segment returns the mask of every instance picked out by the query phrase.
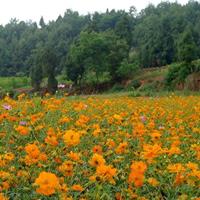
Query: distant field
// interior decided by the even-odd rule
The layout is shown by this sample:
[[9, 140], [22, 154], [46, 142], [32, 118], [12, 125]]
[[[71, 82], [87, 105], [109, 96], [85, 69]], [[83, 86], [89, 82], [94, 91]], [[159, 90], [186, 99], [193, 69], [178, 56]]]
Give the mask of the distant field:
[[26, 77], [0, 77], [0, 87], [2, 90], [6, 90], [6, 91], [14, 89], [23, 87], [24, 88], [30, 87], [30, 78]]

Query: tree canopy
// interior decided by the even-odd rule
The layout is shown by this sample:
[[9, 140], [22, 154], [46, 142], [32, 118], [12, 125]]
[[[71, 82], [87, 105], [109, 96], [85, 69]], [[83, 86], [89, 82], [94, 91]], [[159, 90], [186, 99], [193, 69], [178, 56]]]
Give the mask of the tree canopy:
[[[49, 69], [42, 60], [40, 55], [48, 45], [49, 50], [45, 52], [56, 56], [56, 62], [52, 61], [49, 55], [50, 62], [48, 66], [53, 65], [53, 77], [66, 71], [69, 79], [77, 83], [88, 73], [94, 73], [97, 79], [102, 73], [107, 72], [110, 76], [112, 80], [117, 81], [128, 75], [138, 67], [158, 67], [175, 62], [184, 61], [189, 61], [200, 58], [200, 3], [197, 1], [189, 1], [185, 6], [177, 3], [163, 2], [156, 6], [150, 5], [138, 13], [133, 5], [128, 12], [121, 10], [107, 10], [103, 13], [96, 12], [92, 14], [80, 15], [78, 12], [67, 9], [63, 16], [60, 15], [56, 20], [47, 23], [42, 16], [38, 24], [32, 21], [26, 22], [13, 19], [4, 26], [0, 26], [0, 76], [36, 76], [38, 85], [40, 81], [41, 75], [46, 76], [44, 71]], [[36, 75], [43, 69], [39, 76]]]

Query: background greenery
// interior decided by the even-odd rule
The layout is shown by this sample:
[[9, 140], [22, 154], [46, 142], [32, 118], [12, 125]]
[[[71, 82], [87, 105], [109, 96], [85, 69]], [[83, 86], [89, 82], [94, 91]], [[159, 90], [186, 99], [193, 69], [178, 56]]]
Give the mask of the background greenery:
[[[81, 16], [77, 11], [67, 10], [62, 17], [61, 14], [55, 21], [51, 21], [47, 23], [41, 18], [40, 23], [19, 21], [14, 19], [4, 26], [0, 26], [0, 76], [30, 77], [31, 79], [26, 86], [30, 83], [36, 90], [39, 90], [44, 78], [47, 78], [47, 88], [53, 93], [56, 91], [58, 82], [55, 77], [60, 76], [65, 77], [66, 81], [71, 81], [76, 85], [91, 83], [95, 84], [105, 82], [112, 82], [112, 84], [120, 84], [123, 80], [132, 79], [136, 76], [138, 71], [142, 69], [171, 65], [169, 73], [166, 77], [165, 83], [169, 88], [173, 88], [175, 83], [179, 81], [184, 81], [188, 75], [194, 72], [198, 72], [200, 68], [197, 60], [200, 58], [200, 3], [196, 1], [190, 1], [185, 5], [181, 5], [177, 3], [163, 2], [155, 6], [151, 4], [140, 12], [138, 12], [133, 5], [129, 11], [119, 10], [108, 10], [103, 13], [94, 12], [96, 13]], [[11, 79], [6, 87], [13, 85], [13, 88], [24, 86], [16, 79]], [[3, 79], [0, 87], [5, 87]]]

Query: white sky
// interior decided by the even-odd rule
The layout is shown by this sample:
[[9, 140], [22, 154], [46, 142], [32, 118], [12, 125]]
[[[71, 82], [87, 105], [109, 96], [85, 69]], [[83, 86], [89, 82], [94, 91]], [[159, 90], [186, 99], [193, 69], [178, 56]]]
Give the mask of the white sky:
[[[161, 2], [161, 0], [0, 0], [0, 24], [5, 24], [9, 22], [11, 18], [15, 18], [26, 21], [30, 20], [38, 22], [41, 16], [43, 16], [46, 23], [50, 20], [55, 20], [60, 14], [63, 15], [65, 11], [69, 8], [82, 14], [86, 14], [89, 12], [91, 13], [95, 11], [105, 11], [107, 8], [112, 9], [124, 9], [128, 10], [130, 6], [134, 5], [137, 9], [139, 11], [144, 8], [150, 3], [157, 4]], [[185, 4], [189, 0], [178, 0], [179, 3]], [[169, 0], [172, 2], [173, 0]]]

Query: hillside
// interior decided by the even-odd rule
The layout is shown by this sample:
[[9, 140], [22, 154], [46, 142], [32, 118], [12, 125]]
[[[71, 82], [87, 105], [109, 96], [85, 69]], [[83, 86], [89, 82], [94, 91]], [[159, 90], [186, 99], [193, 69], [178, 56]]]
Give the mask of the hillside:
[[[47, 86], [49, 93], [54, 93], [57, 89], [57, 77], [61, 75], [66, 77], [67, 81], [71, 81], [76, 85], [87, 84], [92, 76], [92, 81], [96, 84], [102, 83], [101, 80], [106, 77], [107, 81], [117, 84], [122, 80], [126, 80], [133, 77], [138, 68], [148, 68], [161, 67], [175, 63], [186, 62], [188, 66], [190, 61], [200, 59], [200, 3], [197, 1], [189, 1], [185, 6], [178, 3], [162, 2], [156, 6], [151, 4], [139, 12], [132, 6], [129, 11], [121, 10], [108, 10], [102, 13], [96, 12], [91, 14], [81, 15], [76, 11], [68, 10], [62, 15], [58, 16], [57, 20], [46, 23], [42, 17], [40, 23], [19, 21], [14, 19], [4, 26], [0, 26], [0, 76], [5, 77], [26, 76], [31, 78], [30, 82], [36, 92], [42, 88], [43, 79], [47, 79]], [[184, 71], [185, 75], [180, 78], [185, 78], [188, 74], [187, 67], [183, 67], [179, 71]], [[190, 70], [191, 75], [194, 72]]]

